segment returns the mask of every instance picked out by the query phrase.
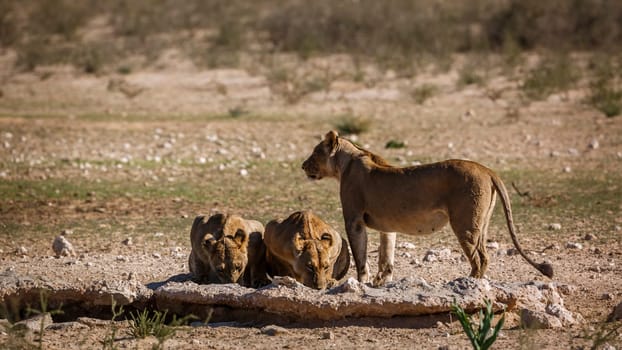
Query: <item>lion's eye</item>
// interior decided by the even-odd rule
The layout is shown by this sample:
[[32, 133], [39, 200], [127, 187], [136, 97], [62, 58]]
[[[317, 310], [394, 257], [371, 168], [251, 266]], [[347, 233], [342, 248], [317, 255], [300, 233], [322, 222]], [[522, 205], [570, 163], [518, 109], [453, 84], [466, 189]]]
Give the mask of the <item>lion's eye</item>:
[[311, 271], [312, 273], [314, 269], [314, 268], [312, 263], [308, 263], [306, 266], [307, 270]]
[[235, 267], [236, 270], [239, 271], [243, 268], [242, 267], [241, 264], [236, 264]]

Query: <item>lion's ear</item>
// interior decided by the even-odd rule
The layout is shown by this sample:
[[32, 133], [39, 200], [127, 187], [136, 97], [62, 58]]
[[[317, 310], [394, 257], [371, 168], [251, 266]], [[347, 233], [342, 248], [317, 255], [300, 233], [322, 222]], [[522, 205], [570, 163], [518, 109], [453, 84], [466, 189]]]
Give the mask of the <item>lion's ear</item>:
[[334, 130], [330, 130], [325, 136], [325, 143], [331, 155], [336, 151], [338, 143], [338, 133]]
[[296, 233], [294, 236], [293, 241], [294, 254], [298, 256], [301, 255], [304, 248], [304, 240], [300, 233]]
[[239, 247], [240, 247], [247, 243], [249, 238], [249, 236], [244, 230], [240, 229], [238, 229], [235, 234], [233, 238], [233, 239]]

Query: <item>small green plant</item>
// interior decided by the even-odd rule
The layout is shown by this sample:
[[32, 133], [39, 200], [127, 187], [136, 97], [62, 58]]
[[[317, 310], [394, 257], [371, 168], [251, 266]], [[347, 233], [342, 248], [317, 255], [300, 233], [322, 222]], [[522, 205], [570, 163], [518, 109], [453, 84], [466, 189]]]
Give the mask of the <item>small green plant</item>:
[[407, 145], [406, 144], [404, 141], [392, 140], [394, 139], [390, 140], [385, 144], [385, 148], [390, 149], [398, 149], [403, 148]]
[[622, 323], [618, 322], [609, 322], [605, 323], [601, 323], [598, 328], [591, 332], [584, 332], [581, 337], [588, 340], [592, 340], [592, 344], [589, 350], [596, 350], [602, 348], [603, 345], [614, 342], [622, 333]]
[[341, 117], [340, 117], [339, 121], [335, 124], [335, 126], [339, 133], [345, 135], [360, 134], [365, 132], [369, 130], [371, 123], [368, 119], [364, 119], [352, 116], [353, 115], [346, 115]]
[[622, 111], [622, 89], [616, 87], [613, 79], [599, 78], [590, 85], [590, 95], [588, 99], [588, 103], [603, 113], [608, 117], [613, 117], [619, 115]]
[[529, 73], [522, 86], [522, 90], [529, 99], [536, 100], [541, 100], [556, 92], [565, 91], [571, 88], [579, 78], [578, 72], [572, 64], [569, 58], [565, 57], [561, 57], [556, 59], [549, 59], [545, 60], [537, 67]]
[[459, 75], [458, 86], [462, 87], [470, 85], [482, 85], [484, 82], [484, 77], [477, 73], [473, 67], [469, 66], [461, 70]]
[[485, 300], [485, 310], [481, 308], [478, 315], [479, 321], [479, 325], [476, 327], [473, 323], [471, 316], [467, 315], [463, 308], [458, 305], [455, 301], [451, 307], [453, 315], [456, 315], [472, 345], [474, 350], [482, 350], [489, 349], [496, 340], [498, 334], [502, 327], [505, 320], [505, 315], [502, 316], [497, 323], [491, 333], [492, 320], [494, 315], [492, 308], [492, 304], [490, 300]]
[[418, 87], [417, 87], [412, 90], [411, 95], [414, 101], [418, 104], [423, 104], [424, 102], [438, 93], [438, 86], [431, 84], [424, 84]]
[[174, 315], [172, 320], [167, 326], [166, 321], [167, 311], [162, 312], [156, 311], [151, 312], [146, 309], [141, 312], [130, 313], [130, 335], [136, 338], [145, 338], [150, 335], [157, 337], [158, 343], [153, 349], [163, 349], [164, 342], [175, 334], [177, 327], [187, 323], [190, 319], [196, 319], [195, 315], [188, 315], [179, 319]]
[[233, 118], [237, 118], [249, 113], [249, 111], [245, 109], [241, 106], [236, 106], [234, 107], [229, 109], [228, 112], [229, 116]]
[[38, 294], [40, 294], [40, 309], [33, 309], [29, 307], [27, 309], [27, 314], [32, 314], [41, 315], [39, 332], [38, 345], [38, 349], [43, 349], [43, 341], [46, 324], [45, 326], [45, 315], [48, 314], [51, 316], [61, 314], [63, 313], [62, 308], [62, 304], [56, 309], [52, 310], [48, 310], [48, 299], [46, 291], [42, 291]]
[[104, 339], [100, 342], [102, 345], [102, 349], [106, 350], [107, 349], [111, 350], [116, 349], [115, 343], [118, 327], [115, 323], [116, 319], [124, 313], [124, 310], [122, 304], [117, 310], [116, 305], [116, 301], [111, 296], [111, 309], [112, 313], [110, 333], [106, 335]]

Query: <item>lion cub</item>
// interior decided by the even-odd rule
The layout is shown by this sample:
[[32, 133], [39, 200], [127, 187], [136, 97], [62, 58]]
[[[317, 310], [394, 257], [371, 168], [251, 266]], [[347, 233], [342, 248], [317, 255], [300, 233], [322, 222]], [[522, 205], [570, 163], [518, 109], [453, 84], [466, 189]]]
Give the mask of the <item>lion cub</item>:
[[317, 289], [324, 289], [331, 286], [338, 280], [344, 277], [348, 270], [350, 263], [350, 257], [347, 243], [340, 234], [314, 214], [309, 211], [300, 211], [292, 214], [283, 221], [273, 220], [267, 224], [264, 239], [266, 247], [266, 259], [268, 267], [268, 273], [273, 276], [289, 276], [309, 287]]
[[199, 283], [237, 283], [249, 287], [258, 287], [271, 283], [266, 275], [265, 254], [265, 246], [263, 242], [263, 235], [264, 227], [260, 222], [252, 220], [246, 220], [236, 215], [213, 214], [208, 220], [205, 216], [197, 216], [193, 223], [190, 235], [192, 249], [188, 264], [191, 273]]

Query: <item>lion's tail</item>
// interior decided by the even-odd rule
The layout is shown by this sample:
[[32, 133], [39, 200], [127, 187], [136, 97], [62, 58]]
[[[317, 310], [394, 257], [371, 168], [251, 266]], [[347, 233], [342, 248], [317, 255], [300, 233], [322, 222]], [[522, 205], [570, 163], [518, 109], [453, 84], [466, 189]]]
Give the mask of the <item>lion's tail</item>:
[[510, 200], [505, 185], [497, 175], [491, 172], [491, 179], [496, 190], [499, 194], [502, 202], [507, 225], [514, 245], [524, 259], [538, 270], [544, 275], [550, 278], [553, 278], [553, 268], [550, 263], [544, 262], [539, 264], [530, 259], [524, 252], [518, 242], [515, 231], [511, 209]]

